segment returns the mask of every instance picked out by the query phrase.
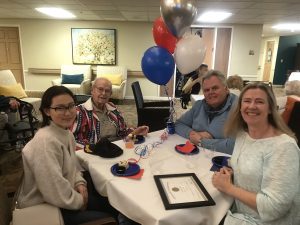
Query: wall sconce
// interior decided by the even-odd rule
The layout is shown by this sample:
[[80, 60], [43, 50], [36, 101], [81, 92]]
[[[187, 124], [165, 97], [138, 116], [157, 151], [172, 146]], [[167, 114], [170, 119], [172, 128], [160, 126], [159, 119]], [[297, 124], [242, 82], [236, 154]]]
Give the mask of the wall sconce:
[[249, 55], [254, 55], [254, 50], [249, 50]]

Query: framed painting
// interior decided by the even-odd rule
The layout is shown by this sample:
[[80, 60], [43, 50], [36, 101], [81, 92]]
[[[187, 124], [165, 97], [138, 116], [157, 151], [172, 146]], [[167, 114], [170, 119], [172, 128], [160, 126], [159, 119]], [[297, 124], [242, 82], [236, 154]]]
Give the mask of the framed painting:
[[102, 65], [116, 65], [116, 30], [114, 29], [80, 28], [71, 28], [72, 48], [72, 56], [74, 64], [81, 64]]

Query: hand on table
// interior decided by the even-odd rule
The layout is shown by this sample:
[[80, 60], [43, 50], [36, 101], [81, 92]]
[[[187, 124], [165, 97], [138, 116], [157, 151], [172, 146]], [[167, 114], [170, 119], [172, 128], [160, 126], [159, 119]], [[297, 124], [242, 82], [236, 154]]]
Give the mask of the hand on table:
[[146, 136], [147, 135], [149, 131], [149, 127], [147, 126], [142, 126], [138, 127], [132, 132], [136, 135], [141, 135]]
[[226, 193], [230, 190], [231, 187], [233, 187], [232, 180], [233, 170], [227, 167], [222, 167], [219, 172], [215, 172], [212, 178], [212, 182], [215, 187], [216, 188], [220, 191]]
[[206, 139], [211, 139], [213, 138], [211, 134], [205, 131], [201, 132], [191, 131], [189, 135], [189, 138], [192, 143], [196, 145], [199, 145], [197, 144], [201, 143], [201, 139], [205, 138]]
[[201, 136], [201, 140], [202, 138], [209, 139], [213, 139], [212, 135], [209, 133], [205, 131], [201, 132], [196, 132]]

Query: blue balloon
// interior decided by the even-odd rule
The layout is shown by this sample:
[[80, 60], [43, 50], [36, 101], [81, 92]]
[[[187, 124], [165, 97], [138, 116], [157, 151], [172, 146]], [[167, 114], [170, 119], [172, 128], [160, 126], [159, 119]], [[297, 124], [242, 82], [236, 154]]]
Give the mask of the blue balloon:
[[152, 82], [159, 85], [164, 85], [168, 83], [174, 72], [175, 64], [173, 56], [170, 54], [168, 50], [162, 47], [157, 46], [153, 46], [146, 50], [142, 59], [142, 70], [146, 77]]

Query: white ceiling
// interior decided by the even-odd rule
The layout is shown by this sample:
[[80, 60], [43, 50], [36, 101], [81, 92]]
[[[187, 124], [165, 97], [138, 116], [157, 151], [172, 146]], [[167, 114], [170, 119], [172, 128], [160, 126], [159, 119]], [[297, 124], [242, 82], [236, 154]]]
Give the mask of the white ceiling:
[[[160, 0], [0, 0], [0, 18], [7, 18], [46, 19], [51, 19], [33, 9], [37, 7], [61, 7], [70, 11], [77, 16], [77, 20], [102, 20], [125, 21], [153, 21], [160, 16]], [[289, 32], [285, 33], [279, 33], [270, 28], [273, 24], [281, 22], [300, 22], [300, 0], [221, 0], [217, 1], [211, 0], [195, 0], [198, 10], [198, 15], [205, 11], [215, 9], [231, 11], [233, 15], [223, 22], [227, 24], [264, 24], [263, 34], [266, 36], [274, 35], [293, 34]]]

